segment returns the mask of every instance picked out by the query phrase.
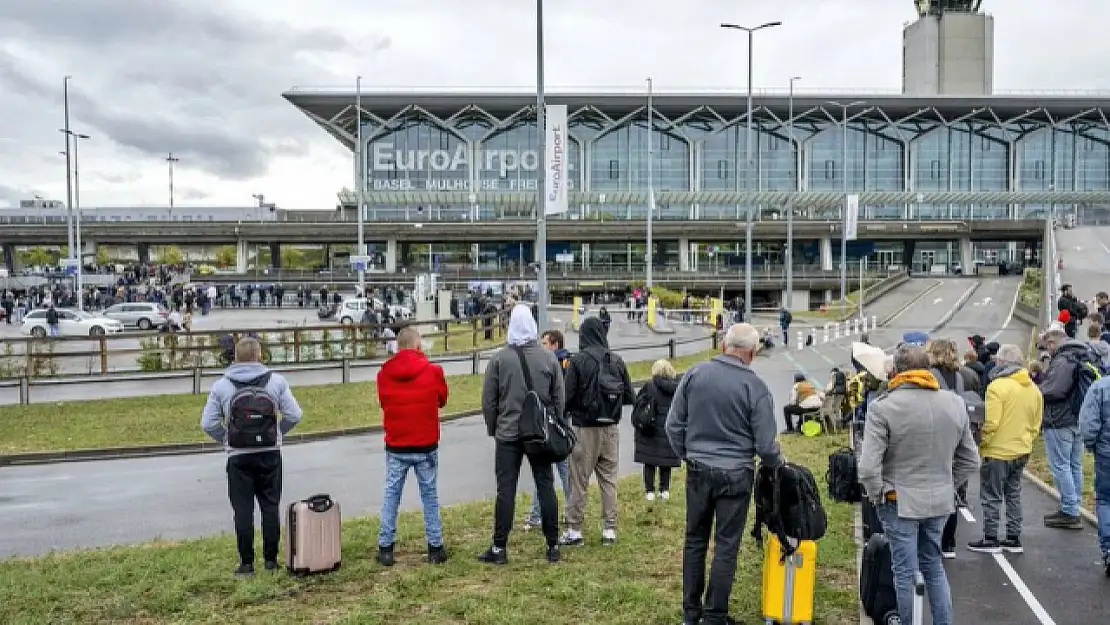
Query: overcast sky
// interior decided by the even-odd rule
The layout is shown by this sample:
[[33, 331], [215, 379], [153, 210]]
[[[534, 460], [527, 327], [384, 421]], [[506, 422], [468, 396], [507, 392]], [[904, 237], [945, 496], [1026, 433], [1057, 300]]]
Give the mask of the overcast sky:
[[[534, 89], [534, 3], [522, 0], [11, 0], [0, 0], [0, 206], [38, 195], [65, 200], [64, 139], [57, 130], [63, 123], [62, 76], [71, 74], [71, 128], [93, 136], [81, 146], [81, 195], [83, 205], [168, 204], [167, 151], [180, 158], [175, 174], [178, 205], [248, 205], [255, 192], [285, 208], [333, 208], [337, 190], [351, 182], [351, 154], [279, 95], [291, 86], [353, 86], [355, 74], [363, 74], [365, 88], [520, 86]], [[718, 29], [721, 20], [752, 24], [781, 19], [786, 26], [758, 35], [755, 74], [756, 87], [784, 89], [789, 75], [801, 75], [807, 90], [834, 91], [838, 88], [900, 90], [902, 26], [916, 18], [912, 0], [557, 0], [546, 3], [548, 87], [638, 87], [651, 75], [658, 89], [743, 87], [747, 78], [743, 35]], [[985, 0], [984, 9], [995, 13], [995, 90], [1110, 90], [1105, 28], [1110, 19], [1108, 0]]]

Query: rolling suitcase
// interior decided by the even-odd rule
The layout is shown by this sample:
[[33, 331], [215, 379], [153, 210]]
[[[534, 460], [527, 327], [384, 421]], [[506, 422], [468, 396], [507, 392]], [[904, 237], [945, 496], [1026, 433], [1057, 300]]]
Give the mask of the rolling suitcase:
[[860, 574], [860, 598], [864, 611], [876, 625], [901, 625], [901, 620], [899, 614], [891, 560], [892, 556], [889, 542], [883, 533], [875, 533], [868, 540], [864, 548]]
[[341, 565], [341, 551], [342, 534], [340, 506], [327, 494], [318, 494], [306, 499], [292, 503], [288, 507], [286, 523], [286, 562], [288, 570], [295, 575], [304, 575], [337, 570]]
[[816, 541], [801, 541], [793, 554], [783, 557], [781, 545], [777, 537], [772, 533], [765, 542], [765, 554], [763, 566], [762, 601], [762, 612], [767, 624], [776, 623], [784, 625], [808, 624], [813, 622], [817, 547]]

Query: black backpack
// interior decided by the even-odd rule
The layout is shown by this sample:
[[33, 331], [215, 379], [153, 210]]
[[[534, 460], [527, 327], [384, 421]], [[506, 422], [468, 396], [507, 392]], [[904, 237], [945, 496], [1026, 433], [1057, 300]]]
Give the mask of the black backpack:
[[1068, 399], [1070, 408], [1073, 414], [1079, 415], [1086, 395], [1092, 385], [1100, 380], [1102, 376], [1100, 368], [1101, 361], [1095, 357], [1092, 351], [1088, 350], [1079, 354], [1066, 354], [1065, 358], [1074, 365], [1073, 384]]
[[590, 390], [590, 396], [588, 400], [581, 403], [588, 413], [584, 415], [590, 421], [598, 425], [609, 425], [619, 423], [621, 418], [625, 391], [625, 384], [623, 378], [612, 361], [612, 356], [611, 352], [606, 352], [603, 357], [599, 357], [583, 349], [582, 353], [594, 360], [597, 364], [597, 372]]
[[230, 380], [236, 390], [229, 403], [227, 422], [227, 445], [235, 449], [273, 447], [277, 445], [278, 435], [277, 407], [273, 399], [265, 390], [272, 374], [268, 372], [255, 379], [245, 382]]
[[820, 495], [813, 475], [806, 467], [788, 463], [772, 469], [760, 467], [753, 492], [756, 506], [756, 519], [751, 536], [762, 545], [761, 525], [777, 536], [782, 547], [784, 559], [794, 553], [796, 546], [789, 538], [799, 541], [820, 539], [825, 535], [827, 527], [827, 516], [820, 499]]
[[843, 448], [829, 455], [829, 466], [826, 478], [829, 496], [835, 501], [845, 503], [856, 503], [862, 500], [862, 489], [858, 479], [858, 469], [856, 457], [851, 449]]
[[655, 424], [656, 410], [653, 394], [648, 390], [644, 390], [637, 396], [633, 406], [631, 419], [633, 427], [644, 436], [651, 437], [655, 435], [657, 429]]
[[554, 408], [545, 404], [535, 390], [532, 377], [522, 348], [512, 347], [519, 361], [527, 390], [521, 411], [519, 423], [519, 436], [524, 445], [525, 452], [531, 458], [553, 462], [561, 462], [570, 456], [577, 439], [575, 432], [565, 421], [556, 414]]

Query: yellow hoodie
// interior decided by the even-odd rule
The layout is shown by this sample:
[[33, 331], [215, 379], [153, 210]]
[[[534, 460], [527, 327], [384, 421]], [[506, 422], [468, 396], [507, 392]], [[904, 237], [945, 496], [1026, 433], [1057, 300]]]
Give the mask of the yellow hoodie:
[[1027, 370], [1015, 368], [1015, 372], [1008, 374], [1005, 370], [988, 385], [985, 402], [986, 408], [980, 448], [980, 457], [1004, 460], [1012, 460], [1031, 453], [1034, 441], [1040, 431], [1043, 415], [1043, 401], [1041, 392], [1033, 382]]

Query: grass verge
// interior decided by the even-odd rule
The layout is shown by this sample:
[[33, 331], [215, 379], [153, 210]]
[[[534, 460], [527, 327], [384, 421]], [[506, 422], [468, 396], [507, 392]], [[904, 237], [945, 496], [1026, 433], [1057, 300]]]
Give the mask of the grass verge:
[[[493, 503], [481, 502], [450, 507], [443, 510], [449, 563], [435, 567], [422, 563], [425, 547], [421, 514], [402, 514], [397, 542], [398, 566], [386, 570], [375, 564], [377, 519], [356, 519], [344, 524], [344, 567], [334, 574], [299, 580], [283, 573], [241, 582], [229, 575], [236, 559], [233, 538], [226, 536], [0, 562], [0, 586], [6, 589], [0, 608], [0, 622], [14, 625], [108, 623], [153, 625], [159, 623], [392, 623], [512, 625], [563, 625], [570, 622], [633, 625], [680, 622], [684, 517], [683, 473], [676, 473], [672, 501], [649, 504], [643, 500], [639, 476], [620, 481], [621, 523], [617, 547], [602, 547], [596, 531], [587, 536], [588, 546], [564, 549], [564, 562], [553, 567], [543, 562], [542, 537], [515, 531], [510, 540], [508, 567], [493, 569], [474, 560], [489, 544]], [[837, 625], [858, 624], [856, 557], [851, 506], [826, 501], [830, 530], [819, 546], [816, 624]], [[733, 615], [749, 623], [760, 622], [761, 554], [748, 534], [753, 513], [749, 512], [732, 595]], [[846, 442], [840, 437], [808, 439], [790, 436], [782, 441], [785, 455], [818, 473], [827, 465], [827, 455]], [[591, 524], [599, 519], [596, 489], [586, 516]], [[517, 505], [518, 518], [523, 511], [523, 499]]]
[[[1032, 474], [1051, 486], [1055, 487], [1056, 483], [1047, 462], [1045, 443], [1043, 437], [1038, 437], [1034, 443], [1033, 450], [1027, 468]], [[1095, 509], [1094, 482], [1094, 457], [1091, 453], [1084, 451], [1083, 458], [1084, 484], [1082, 498], [1082, 506], [1093, 513]]]
[[[209, 440], [199, 429], [200, 414], [206, 400], [206, 395], [164, 395], [156, 396], [0, 407], [0, 454], [4, 454], [202, 442]], [[380, 425], [382, 417], [374, 382], [296, 387], [294, 392], [302, 406], [308, 408], [306, 417], [294, 432], [302, 433], [333, 431], [354, 427]], [[450, 397], [445, 414], [480, 409], [482, 376], [448, 376]], [[628, 366], [633, 379], [648, 379], [652, 362], [630, 362]], [[711, 351], [677, 358], [674, 363], [680, 371], [705, 359]]]

